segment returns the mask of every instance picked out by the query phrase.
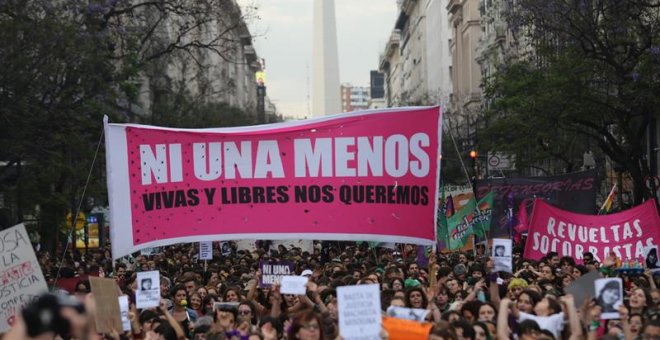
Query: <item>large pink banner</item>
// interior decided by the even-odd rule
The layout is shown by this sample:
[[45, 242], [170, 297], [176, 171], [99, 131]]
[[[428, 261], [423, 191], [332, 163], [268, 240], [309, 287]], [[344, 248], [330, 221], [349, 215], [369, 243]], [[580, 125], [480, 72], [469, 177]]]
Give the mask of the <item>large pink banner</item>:
[[310, 120], [249, 127], [192, 130], [106, 123], [106, 147], [113, 255], [118, 257], [146, 247], [204, 240], [258, 239], [292, 239], [366, 240], [431, 244], [435, 241], [435, 225], [441, 132], [441, 115], [438, 107], [350, 113]]
[[584, 252], [591, 252], [596, 260], [601, 261], [612, 252], [622, 259], [643, 259], [643, 247], [656, 244], [660, 239], [660, 222], [654, 200], [650, 200], [634, 208], [619, 213], [607, 215], [585, 215], [565, 211], [553, 206], [541, 199], [535, 199], [534, 206], [524, 253], [525, 258], [539, 260], [550, 252], [558, 252], [560, 256], [570, 256], [578, 260], [582, 260]]

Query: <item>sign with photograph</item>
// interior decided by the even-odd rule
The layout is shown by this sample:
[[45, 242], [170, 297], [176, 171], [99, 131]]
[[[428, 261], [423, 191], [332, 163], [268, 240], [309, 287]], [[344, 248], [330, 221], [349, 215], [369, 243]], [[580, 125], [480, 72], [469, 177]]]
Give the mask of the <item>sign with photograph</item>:
[[596, 303], [602, 308], [601, 319], [619, 319], [620, 315], [618, 311], [619, 306], [623, 304], [624, 297], [623, 292], [623, 282], [621, 278], [603, 278], [595, 281], [595, 291], [597, 295]]
[[160, 302], [160, 275], [158, 271], [149, 271], [147, 272], [137, 272], [137, 278], [138, 288], [136, 291], [136, 305], [137, 309], [158, 307]]
[[509, 239], [499, 239], [495, 238], [497, 239], [493, 239], [492, 250], [492, 257], [494, 264], [494, 272], [512, 272], [512, 241]]

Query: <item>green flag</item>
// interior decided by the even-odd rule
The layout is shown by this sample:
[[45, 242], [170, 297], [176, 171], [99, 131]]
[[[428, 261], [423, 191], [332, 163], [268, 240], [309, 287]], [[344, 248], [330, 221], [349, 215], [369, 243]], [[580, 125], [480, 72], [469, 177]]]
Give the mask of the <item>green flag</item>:
[[492, 220], [493, 204], [494, 200], [494, 192], [491, 192], [482, 198], [477, 204], [475, 212], [474, 223], [474, 231], [476, 236], [481, 239], [486, 239], [486, 232], [490, 231], [491, 224]]
[[459, 211], [447, 219], [448, 238], [449, 242], [448, 247], [450, 250], [454, 250], [463, 247], [467, 241], [468, 237], [474, 233], [473, 225], [476, 206], [477, 206], [476, 201], [473, 197], [467, 205], [463, 206]]

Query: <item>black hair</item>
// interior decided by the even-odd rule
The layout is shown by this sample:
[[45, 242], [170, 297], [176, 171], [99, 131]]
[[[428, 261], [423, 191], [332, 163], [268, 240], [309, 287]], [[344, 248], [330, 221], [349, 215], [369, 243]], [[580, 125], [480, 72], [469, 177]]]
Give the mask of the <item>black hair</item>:
[[462, 329], [462, 334], [463, 338], [471, 339], [474, 340], [476, 335], [476, 333], [473, 328], [471, 324], [467, 321], [462, 319], [458, 320], [451, 323], [451, 327], [455, 329], [458, 328]]

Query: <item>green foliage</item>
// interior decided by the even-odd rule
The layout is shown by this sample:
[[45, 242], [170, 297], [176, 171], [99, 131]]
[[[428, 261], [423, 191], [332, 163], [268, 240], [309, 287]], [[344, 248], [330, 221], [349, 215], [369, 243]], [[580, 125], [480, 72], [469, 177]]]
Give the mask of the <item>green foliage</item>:
[[[102, 133], [102, 117], [108, 114], [112, 122], [122, 122], [131, 116], [127, 111], [127, 103], [134, 103], [139, 93], [140, 77], [156, 63], [174, 53], [187, 55], [191, 64], [200, 50], [211, 51], [230, 63], [227, 57], [239, 42], [237, 31], [243, 15], [234, 2], [226, 0], [181, 1], [177, 0], [150, 1], [132, 0], [85, 1], [80, 0], [0, 0], [0, 139], [0, 161], [8, 162], [8, 166], [0, 166], [0, 188], [6, 208], [0, 215], [0, 228], [19, 222], [26, 214], [38, 217], [43, 240], [52, 240], [57, 226], [68, 210], [75, 210], [83, 195], [83, 191]], [[174, 106], [170, 100], [158, 105], [168, 114], [161, 122], [178, 126], [226, 126], [250, 124], [254, 121], [250, 115], [222, 104], [199, 102], [183, 92]], [[88, 197], [100, 205], [105, 202], [104, 155], [101, 146], [83, 202], [83, 210], [88, 209]], [[217, 34], [200, 35], [199, 31], [211, 26], [218, 27]]]
[[645, 158], [644, 145], [649, 122], [660, 114], [660, 33], [660, 13], [658, 6], [646, 1], [623, 1], [601, 0], [568, 2], [557, 0], [521, 0], [508, 14], [507, 19], [513, 35], [526, 45], [520, 49], [533, 52], [508, 61], [485, 84], [485, 94], [489, 101], [487, 139], [491, 141], [490, 149], [516, 153], [518, 165], [533, 165], [547, 157], [559, 158], [570, 172], [579, 164], [579, 158], [589, 142], [631, 174], [635, 184], [635, 203], [652, 195], [644, 186], [644, 178], [651, 174]]

